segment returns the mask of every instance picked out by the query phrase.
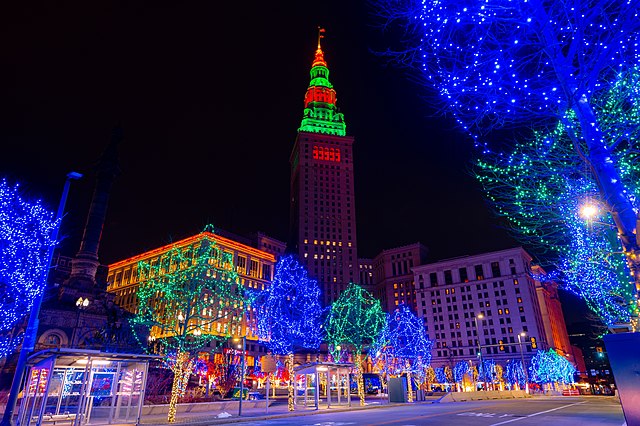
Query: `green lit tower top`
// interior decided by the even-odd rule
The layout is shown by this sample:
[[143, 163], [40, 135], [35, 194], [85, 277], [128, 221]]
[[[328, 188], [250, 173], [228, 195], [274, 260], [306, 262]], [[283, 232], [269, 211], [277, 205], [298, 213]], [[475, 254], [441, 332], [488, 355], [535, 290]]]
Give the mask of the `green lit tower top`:
[[327, 134], [341, 136], [346, 136], [346, 127], [343, 114], [338, 112], [336, 94], [335, 90], [329, 80], [329, 72], [320, 43], [323, 37], [324, 29], [320, 28], [318, 35], [318, 44], [310, 74], [311, 79], [305, 95], [304, 106], [304, 115], [300, 126], [299, 131], [306, 132]]

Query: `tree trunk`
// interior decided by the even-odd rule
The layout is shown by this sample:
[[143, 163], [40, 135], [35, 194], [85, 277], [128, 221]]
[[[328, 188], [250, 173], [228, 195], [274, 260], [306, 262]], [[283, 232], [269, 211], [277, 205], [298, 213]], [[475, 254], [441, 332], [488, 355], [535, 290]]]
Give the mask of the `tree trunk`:
[[189, 362], [189, 354], [186, 352], [177, 351], [175, 364], [172, 368], [174, 375], [168, 413], [168, 423], [174, 423], [176, 419], [177, 406], [178, 398], [184, 395], [186, 381], [190, 375]]
[[288, 395], [288, 411], [294, 411], [294, 385], [295, 379], [293, 365], [294, 361], [294, 357], [293, 353], [288, 355], [287, 364], [289, 374]]
[[640, 286], [640, 235], [635, 234], [640, 220], [640, 216], [635, 213], [633, 204], [625, 193], [625, 189], [621, 181], [619, 173], [611, 158], [611, 155], [605, 143], [606, 137], [599, 128], [597, 118], [587, 99], [584, 96], [577, 101], [574, 109], [579, 119], [583, 137], [587, 144], [589, 151], [587, 155], [590, 167], [598, 185], [602, 197], [614, 220], [623, 249], [630, 271], [631, 279], [635, 284], [636, 294]]
[[[365, 406], [365, 396], [363, 379], [362, 364], [362, 358], [359, 350], [356, 354], [356, 361], [357, 373], [356, 377], [357, 383], [358, 394], [360, 401], [360, 406]], [[350, 392], [350, 389], [347, 390]]]

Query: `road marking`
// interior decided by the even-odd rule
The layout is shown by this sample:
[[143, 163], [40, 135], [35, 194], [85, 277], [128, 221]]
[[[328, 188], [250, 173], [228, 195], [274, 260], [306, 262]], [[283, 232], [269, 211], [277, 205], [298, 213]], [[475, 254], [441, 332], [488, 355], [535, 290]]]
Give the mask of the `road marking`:
[[[426, 418], [430, 418], [434, 417], [443, 416], [465, 412], [469, 412], [469, 408], [459, 410], [442, 412], [425, 415], [422, 415], [401, 419], [405, 421], [418, 420], [422, 420]], [[371, 426], [377, 426], [389, 424], [396, 424], [401, 420], [396, 419], [394, 420], [386, 421], [374, 423], [370, 423]], [[495, 403], [494, 405], [490, 405], [485, 408], [491, 408], [497, 406]]]
[[570, 404], [539, 412], [528, 415], [525, 417], [520, 417], [501, 422], [493, 424], [489, 426], [496, 426], [505, 424], [521, 420], [543, 414], [570, 407], [573, 406], [583, 404], [589, 401], [583, 401], [576, 403]]
[[509, 417], [513, 415], [511, 414], [504, 414], [500, 415], [497, 413], [493, 413], [473, 412], [463, 412], [456, 415], [460, 416], [491, 417], [496, 417], [500, 418], [505, 417]]

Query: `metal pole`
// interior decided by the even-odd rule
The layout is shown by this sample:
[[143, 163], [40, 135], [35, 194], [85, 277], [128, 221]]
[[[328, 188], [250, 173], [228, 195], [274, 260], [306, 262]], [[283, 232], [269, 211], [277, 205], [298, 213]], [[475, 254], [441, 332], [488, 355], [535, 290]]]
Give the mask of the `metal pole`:
[[267, 415], [269, 411], [269, 399], [270, 381], [270, 373], [267, 374], [266, 385], [266, 394], [265, 392], [266, 398], [266, 409], [265, 411]]
[[240, 381], [240, 395], [238, 412], [238, 416], [242, 416], [242, 404], [244, 389], [245, 366], [246, 358], [246, 336], [243, 336], [242, 339], [243, 344], [242, 347], [242, 365]]
[[[16, 367], [9, 396], [7, 402], [1, 426], [9, 426], [13, 424], [13, 416], [21, 383], [26, 367], [27, 358], [30, 352], [34, 351], [39, 322], [38, 319], [39, 313], [51, 268], [55, 245], [51, 245], [48, 253], [47, 270], [44, 279], [44, 284], [40, 293], [35, 299], [32, 306], [26, 331], [23, 338], [23, 342]], [[80, 179], [82, 175], [75, 172], [70, 172], [67, 176], [58, 208], [56, 219], [58, 226], [53, 230], [52, 237], [52, 242], [57, 242], [59, 231], [70, 186], [71, 180]]]
[[523, 350], [520, 333], [517, 336], [520, 349], [521, 359], [522, 366], [525, 378], [525, 393], [529, 393], [528, 379], [527, 370], [525, 366]]
[[[480, 340], [480, 333], [478, 324], [477, 320], [477, 316], [474, 316], [474, 320], [478, 337], [477, 335], [478, 353], [480, 362], [478, 372], [483, 371], [483, 373], [485, 373], [484, 371], [484, 365], [482, 355]], [[483, 390], [487, 389], [485, 387], [486, 381], [483, 381]], [[486, 374], [485, 374], [484, 375], [484, 379], [486, 379]]]

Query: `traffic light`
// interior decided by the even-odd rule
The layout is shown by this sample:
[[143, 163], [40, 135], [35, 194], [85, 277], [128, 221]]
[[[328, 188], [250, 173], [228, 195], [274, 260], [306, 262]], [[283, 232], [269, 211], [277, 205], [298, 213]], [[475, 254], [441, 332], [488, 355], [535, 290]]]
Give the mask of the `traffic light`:
[[500, 351], [504, 351], [505, 347], [504, 348], [503, 340], [499, 340], [499, 349]]
[[537, 347], [537, 343], [535, 337], [532, 337], [530, 338], [531, 346], [534, 349], [538, 348]]

